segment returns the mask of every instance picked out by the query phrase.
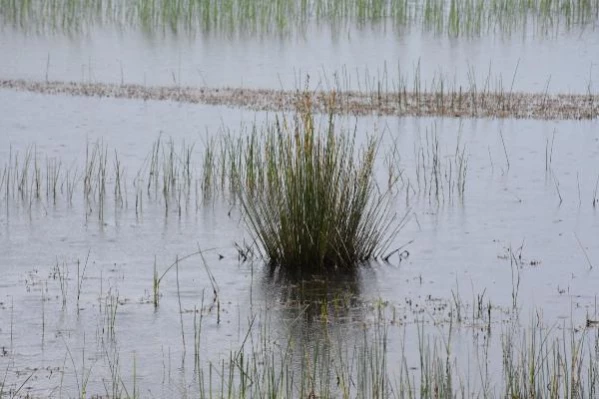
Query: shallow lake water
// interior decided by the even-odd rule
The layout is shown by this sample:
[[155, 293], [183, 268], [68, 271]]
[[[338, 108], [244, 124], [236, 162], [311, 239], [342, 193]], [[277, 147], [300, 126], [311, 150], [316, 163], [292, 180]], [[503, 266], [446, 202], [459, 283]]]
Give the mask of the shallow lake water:
[[5, 56], [0, 67], [0, 76], [13, 79], [52, 80], [116, 83], [134, 83], [148, 85], [183, 85], [217, 87], [279, 88], [296, 89], [310, 74], [313, 85], [333, 86], [335, 73], [345, 88], [364, 89], [375, 80], [387, 80], [390, 89], [403, 78], [411, 88], [415, 77], [424, 86], [444, 78], [446, 87], [468, 88], [474, 81], [480, 89], [489, 83], [492, 88], [502, 86], [507, 92], [512, 87], [517, 91], [576, 93], [596, 92], [599, 73], [596, 56], [599, 52], [599, 37], [590, 26], [586, 30], [558, 31], [558, 37], [515, 33], [507, 37], [485, 35], [473, 38], [450, 38], [417, 32], [399, 36], [392, 31], [373, 29], [353, 29], [341, 38], [335, 37], [325, 26], [297, 38], [241, 38], [232, 40], [221, 37], [200, 37], [192, 39], [159, 35], [151, 38], [136, 32], [119, 33], [101, 30], [87, 37], [42, 36], [5, 30], [0, 41], [0, 50]]
[[[236, 377], [244, 374], [242, 352], [257, 368], [294, 369], [308, 375], [316, 363], [331, 364], [334, 397], [339, 396], [341, 356], [358, 376], [362, 359], [377, 356], [370, 349], [384, 341], [390, 374], [422, 370], [421, 355], [428, 338], [442, 354], [450, 348], [452, 368], [468, 383], [469, 397], [498, 396], [504, 387], [502, 362], [509, 334], [535, 335], [592, 345], [597, 339], [599, 268], [599, 121], [361, 117], [338, 116], [337, 127], [356, 132], [360, 144], [371, 134], [380, 138], [377, 176], [383, 190], [391, 169], [397, 179], [394, 210], [407, 221], [388, 249], [400, 249], [385, 261], [364, 265], [357, 274], [338, 281], [288, 281], [270, 270], [246, 249], [251, 240], [238, 205], [221, 193], [205, 199], [199, 191], [206, 144], [230, 134], [243, 137], [254, 126], [265, 127], [278, 115], [240, 109], [168, 102], [87, 98], [0, 90], [0, 312], [0, 394], [40, 397], [194, 397], [206, 392], [222, 393], [231, 366]], [[0, 42], [0, 78], [219, 87], [298, 88], [309, 74], [311, 87], [330, 88], [336, 72], [343, 89], [369, 90], [364, 85], [388, 78], [390, 89], [400, 77], [429, 85], [442, 74], [449, 87], [489, 86], [524, 92], [596, 93], [599, 80], [599, 38], [593, 24], [547, 36], [532, 32], [452, 38], [414, 30], [401, 35], [391, 29], [349, 27], [333, 31], [326, 25], [309, 29], [304, 35], [252, 37], [146, 35], [139, 32], [99, 29], [87, 35], [35, 35], [3, 26]], [[181, 153], [190, 148], [193, 182], [185, 197], [168, 206], [147, 177], [150, 155], [157, 140]], [[95, 147], [107, 152], [107, 199], [103, 206], [83, 194], [86, 159]], [[32, 154], [42, 171], [41, 198], [34, 198], [34, 180], [27, 180], [25, 193], [15, 191], [27, 154]], [[464, 154], [463, 194], [457, 185], [458, 154]], [[433, 183], [432, 158], [440, 162], [440, 186]], [[120, 166], [123, 191], [115, 195], [117, 158]], [[56, 200], [52, 194], [51, 173], [57, 173]], [[300, 382], [294, 382], [293, 393], [281, 396], [298, 397]], [[599, 355], [589, 350], [592, 364], [598, 364]], [[296, 354], [273, 366], [288, 351]]]
[[[193, 170], [201, 171], [202, 149], [208, 134], [218, 137], [224, 124], [233, 130], [256, 123], [259, 127], [274, 116], [209, 106], [53, 96], [5, 91], [1, 92], [0, 145], [2, 163], [23, 156], [33, 143], [42, 163], [48, 157], [62, 160], [64, 167], [84, 169], [87, 144], [102, 139], [109, 152], [117, 151], [129, 187], [125, 206], [117, 206], [109, 194], [103, 221], [84, 205], [80, 181], [71, 205], [61, 193], [55, 205], [51, 198], [27, 202], [3, 196], [0, 220], [0, 263], [3, 269], [0, 344], [10, 371], [8, 380], [15, 384], [32, 374], [26, 385], [39, 395], [72, 395], [86, 370], [90, 370], [88, 393], [105, 393], [111, 377], [110, 363], [118, 361], [128, 387], [137, 385], [144, 397], [197, 392], [193, 344], [196, 310], [203, 308], [201, 359], [217, 363], [243, 342], [246, 332], [268, 330], [270, 339], [281, 343], [293, 338], [309, 346], [319, 346], [328, 335], [339, 336], [342, 342], [362, 342], [364, 326], [370, 324], [382, 305], [388, 317], [402, 322], [389, 331], [389, 346], [396, 352], [403, 339], [417, 340], [417, 322], [426, 321], [432, 334], [451, 319], [452, 306], [459, 300], [465, 314], [472, 314], [477, 297], [492, 305], [496, 326], [505, 324], [515, 296], [523, 325], [538, 316], [550, 326], [581, 328], [596, 312], [599, 218], [592, 200], [599, 171], [597, 121], [468, 120], [423, 118], [340, 118], [339, 126], [356, 127], [359, 137], [365, 137], [376, 126], [383, 148], [397, 147], [396, 164], [413, 188], [398, 191], [397, 213], [409, 212], [410, 218], [391, 248], [406, 245], [407, 253], [365, 267], [356, 278], [327, 287], [330, 297], [343, 303], [326, 333], [312, 319], [312, 311], [297, 306], [311, 293], [322, 301], [321, 286], [307, 286], [300, 297], [293, 285], [275, 283], [261, 262], [242, 262], [235, 247], [250, 239], [237, 207], [221, 199], [198, 204], [193, 199], [181, 211], [166, 211], [160, 200], [147, 199], [142, 212], [136, 213], [131, 182], [158, 137], [195, 145]], [[452, 158], [459, 140], [467, 156], [466, 188], [463, 195], [450, 197], [447, 184], [438, 198], [418, 185], [416, 171], [418, 150], [436, 135], [443, 160]], [[178, 258], [199, 250], [206, 250], [205, 261], [218, 286], [218, 312], [213, 304], [213, 289], [201, 257], [181, 261], [178, 274], [171, 268], [160, 285], [160, 303], [157, 309], [152, 303], [154, 264], [161, 275]], [[474, 318], [457, 335], [455, 347], [467, 346]], [[412, 366], [417, 367], [417, 351], [406, 350]], [[546, 170], [546, 152], [553, 142], [550, 170]], [[510, 258], [510, 249], [517, 259], [515, 270]], [[473, 362], [472, 354], [459, 362]], [[378, 172], [385, 181], [383, 163]], [[110, 309], [115, 309], [112, 325]]]

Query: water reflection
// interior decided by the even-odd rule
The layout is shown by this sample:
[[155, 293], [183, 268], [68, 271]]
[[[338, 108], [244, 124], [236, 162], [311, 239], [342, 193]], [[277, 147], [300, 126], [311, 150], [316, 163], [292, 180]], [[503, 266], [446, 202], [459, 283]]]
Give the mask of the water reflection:
[[309, 323], [315, 322], [319, 320], [323, 321], [332, 320], [343, 323], [351, 322], [357, 315], [362, 306], [360, 297], [361, 291], [361, 272], [356, 270], [332, 273], [327, 275], [300, 275], [289, 273], [279, 268], [269, 268], [265, 270], [262, 280], [262, 288], [266, 296], [274, 299], [283, 313], [284, 318], [291, 319], [301, 317]]
[[359, 338], [367, 323], [368, 305], [362, 294], [373, 277], [371, 266], [367, 265], [350, 273], [337, 273], [326, 275], [299, 276], [287, 273], [279, 268], [265, 268], [258, 286], [270, 310], [269, 316], [273, 329], [283, 338], [291, 342], [302, 352], [332, 349], [334, 342], [344, 342], [347, 347], [348, 340]]
[[337, 273], [326, 275], [307, 275], [302, 276], [286, 273], [279, 268], [264, 267], [259, 276], [256, 286], [256, 297], [263, 298], [265, 313], [259, 316], [268, 332], [266, 340], [273, 345], [263, 350], [270, 353], [266, 359], [282, 359], [272, 366], [282, 374], [297, 376], [298, 381], [296, 390], [306, 397], [313, 391], [324, 397], [340, 394], [341, 386], [339, 382], [346, 367], [354, 367], [365, 347], [370, 347], [374, 329], [372, 306], [370, 298], [376, 291], [376, 265], [363, 265], [351, 273]]

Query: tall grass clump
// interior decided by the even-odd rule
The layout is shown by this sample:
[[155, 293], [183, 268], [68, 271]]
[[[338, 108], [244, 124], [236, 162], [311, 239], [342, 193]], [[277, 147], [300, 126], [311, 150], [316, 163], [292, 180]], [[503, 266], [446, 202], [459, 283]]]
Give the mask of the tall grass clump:
[[[280, 119], [262, 134], [258, 134], [241, 149], [243, 158], [252, 164], [246, 168], [243, 164], [236, 173], [242, 206], [247, 223], [270, 265], [292, 274], [319, 273], [354, 270], [360, 263], [379, 258], [399, 229], [391, 209], [390, 194], [379, 192], [374, 177], [375, 160], [379, 141], [371, 137], [359, 150], [356, 145], [356, 134], [346, 134], [336, 131], [334, 118], [331, 113], [324, 128], [317, 128], [311, 110], [311, 99], [305, 95], [300, 111], [290, 120]], [[251, 175], [245, 172], [249, 167]]]

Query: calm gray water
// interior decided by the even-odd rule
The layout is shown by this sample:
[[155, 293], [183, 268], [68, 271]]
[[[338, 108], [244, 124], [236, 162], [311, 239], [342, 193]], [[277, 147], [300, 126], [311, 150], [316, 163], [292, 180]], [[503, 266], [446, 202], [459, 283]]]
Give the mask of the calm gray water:
[[[411, 218], [390, 248], [406, 245], [410, 257], [365, 267], [356, 278], [327, 287], [329, 297], [346, 300], [333, 322], [315, 323], [321, 310], [299, 306], [295, 286], [271, 282], [261, 262], [240, 262], [235, 246], [251, 239], [236, 207], [225, 200], [184, 206], [180, 216], [157, 200], [145, 199], [143, 212], [137, 216], [132, 183], [158, 137], [194, 145], [194, 171], [200, 174], [203, 144], [211, 137], [272, 121], [275, 115], [199, 105], [56, 96], [0, 91], [0, 167], [34, 147], [45, 169], [46, 158], [60, 160], [61, 168], [79, 172], [73, 203], [42, 198], [31, 203], [0, 197], [0, 370], [7, 370], [6, 386], [17, 388], [31, 374], [23, 392], [43, 397], [76, 397], [87, 372], [89, 376], [88, 395], [110, 393], [111, 369], [118, 360], [120, 376], [130, 390], [135, 380], [142, 397], [194, 396], [198, 389], [193, 358], [194, 319], [203, 305], [201, 357], [203, 365], [228, 359], [229, 352], [239, 350], [249, 328], [258, 338], [263, 331], [276, 348], [290, 341], [315, 348], [332, 336], [351, 350], [384, 302], [388, 315], [403, 322], [390, 328], [389, 352], [394, 356], [399, 354], [405, 326], [409, 367], [419, 367], [415, 321], [426, 320], [430, 334], [446, 335], [450, 309], [460, 297], [468, 315], [477, 296], [492, 304], [495, 324], [502, 328], [515, 294], [523, 326], [541, 314], [548, 326], [571, 324], [577, 328], [596, 315], [599, 257], [599, 209], [592, 205], [599, 168], [598, 121], [465, 120], [422, 118], [344, 118], [338, 125], [357, 128], [358, 142], [374, 131], [382, 135], [380, 178], [386, 179], [383, 155], [394, 144], [398, 149], [397, 165], [411, 186], [397, 197], [396, 211]], [[328, 86], [325, 76], [346, 76], [347, 87], [366, 89], [364, 81], [381, 78], [397, 81], [398, 65], [409, 86], [417, 73], [424, 86], [443, 74], [448, 85], [483, 87], [490, 71], [489, 85], [518, 91], [587, 93], [597, 91], [599, 38], [593, 31], [574, 31], [549, 38], [529, 35], [453, 39], [418, 33], [400, 36], [388, 31], [350, 28], [342, 38], [323, 27], [300, 37], [249, 39], [149, 37], [133, 32], [97, 31], [86, 37], [44, 36], [17, 32], [5, 27], [0, 38], [0, 78], [11, 78], [140, 83], [150, 85], [189, 85], [294, 88], [310, 74], [312, 86]], [[434, 132], [438, 138], [442, 162], [450, 162], [459, 136], [468, 160], [465, 197], [438, 200], [418, 190], [415, 153]], [[117, 150], [129, 187], [123, 208], [115, 206], [110, 179], [104, 221], [83, 201], [81, 176], [85, 162], [87, 144], [100, 140], [110, 153]], [[206, 249], [205, 260], [219, 287], [220, 312], [212, 306], [213, 290], [203, 261], [198, 255], [180, 263], [178, 285], [176, 269], [171, 269], [160, 284], [160, 307], [151, 304], [154, 264], [160, 275], [170, 264], [199, 248]], [[476, 370], [469, 368], [472, 326], [467, 322], [454, 337], [457, 354], [469, 352], [458, 362], [477, 380]], [[501, 363], [500, 336], [496, 335], [491, 357], [498, 371]], [[323, 300], [322, 286], [306, 286], [304, 294]], [[553, 142], [551, 169], [546, 171], [546, 149]], [[518, 255], [515, 270], [510, 261], [509, 249]]]
[[[155, 263], [160, 274], [179, 257], [207, 248], [205, 259], [219, 287], [220, 314], [214, 309], [206, 313], [202, 331], [202, 359], [217, 361], [240, 347], [253, 315], [258, 315], [256, 329], [269, 328], [270, 334], [283, 340], [293, 336], [310, 345], [318, 345], [322, 332], [296, 307], [292, 288], [270, 282], [261, 263], [240, 263], [234, 244], [250, 239], [236, 208], [224, 201], [185, 208], [180, 217], [173, 210], [165, 216], [163, 204], [147, 200], [141, 217], [135, 215], [132, 190], [128, 194], [128, 207], [116, 209], [109, 194], [103, 223], [92, 213], [87, 219], [80, 182], [72, 204], [43, 199], [30, 206], [3, 198], [0, 216], [0, 263], [3, 275], [0, 312], [0, 344], [11, 355], [0, 358], [9, 368], [12, 382], [38, 368], [28, 385], [42, 395], [57, 395], [59, 385], [69, 396], [78, 390], [74, 374], [93, 366], [88, 392], [104, 393], [110, 377], [109, 360], [119, 357], [122, 372], [130, 385], [134, 377], [147, 393], [157, 396], [195, 392], [193, 360], [194, 310], [211, 305], [213, 291], [201, 258], [196, 256], [180, 264], [178, 291], [175, 268], [162, 280], [160, 308], [152, 307], [152, 276]], [[596, 121], [568, 122], [468, 120], [413, 118], [364, 118], [356, 121], [360, 138], [377, 126], [386, 149], [394, 142], [400, 151], [399, 166], [416, 187], [414, 149], [426, 144], [426, 135], [436, 131], [443, 160], [454, 154], [458, 135], [469, 159], [464, 200], [444, 198], [440, 203], [426, 194], [412, 194], [409, 199], [411, 219], [392, 246], [406, 245], [411, 256], [401, 262], [393, 256], [390, 264], [376, 264], [364, 269], [356, 281], [329, 288], [331, 295], [351, 301], [332, 326], [345, 343], [362, 340], [361, 325], [373, 317], [373, 305], [384, 301], [408, 326], [420, 319], [445, 321], [454, 294], [471, 305], [479, 294], [492, 303], [501, 321], [503, 309], [509, 309], [515, 292], [523, 320], [531, 320], [532, 314], [543, 314], [547, 322], [584, 324], [587, 316], [594, 314], [599, 279], [596, 268], [590, 269], [584, 252], [595, 267], [599, 260], [599, 217], [592, 203], [598, 171], [599, 139]], [[223, 124], [232, 127], [264, 122], [270, 116], [229, 109], [193, 105], [38, 95], [6, 91], [0, 92], [0, 166], [5, 167], [10, 154], [23, 153], [34, 143], [40, 153], [83, 168], [86, 144], [102, 138], [110, 150], [117, 150], [128, 179], [133, 179], [158, 135], [197, 144], [194, 158], [199, 172], [202, 145], [208, 134], [217, 135]], [[507, 250], [521, 247], [520, 282], [516, 290]], [[107, 309], [118, 300], [114, 339], [107, 339]], [[545, 170], [545, 146], [555, 137], [550, 173]], [[402, 328], [391, 331], [390, 351], [402, 343]], [[178, 297], [181, 301], [186, 349], [183, 353]], [[397, 212], [406, 212], [405, 194], [398, 195]], [[63, 383], [53, 369], [67, 368]], [[80, 276], [89, 252], [84, 280], [77, 277], [77, 260]], [[340, 125], [354, 126], [355, 119], [340, 120]], [[82, 281], [80, 298], [77, 302], [78, 281]], [[63, 295], [60, 274], [67, 281]], [[556, 182], [563, 200], [560, 205]]]
[[134, 31], [125, 34], [101, 30], [85, 37], [43, 36], [12, 31], [6, 27], [0, 40], [0, 50], [4, 56], [0, 68], [0, 77], [39, 80], [55, 80], [162, 85], [182, 84], [191, 86], [273, 88], [295, 89], [310, 74], [312, 85], [332, 86], [336, 73], [345, 88], [364, 89], [374, 80], [387, 78], [390, 88], [402, 78], [412, 88], [415, 76], [420, 76], [421, 89], [443, 75], [446, 87], [469, 87], [474, 81], [481, 90], [487, 83], [493, 88], [500, 86], [507, 92], [512, 86], [517, 91], [586, 93], [589, 88], [596, 93], [599, 74], [597, 55], [599, 51], [599, 36], [593, 32], [575, 30], [560, 33], [557, 38], [544, 36], [515, 34], [509, 37], [485, 36], [478, 38], [449, 38], [415, 32], [399, 37], [391, 31], [352, 29], [340, 40], [324, 26], [298, 38], [247, 38], [199, 37], [195, 38], [160, 36], [148, 37]]

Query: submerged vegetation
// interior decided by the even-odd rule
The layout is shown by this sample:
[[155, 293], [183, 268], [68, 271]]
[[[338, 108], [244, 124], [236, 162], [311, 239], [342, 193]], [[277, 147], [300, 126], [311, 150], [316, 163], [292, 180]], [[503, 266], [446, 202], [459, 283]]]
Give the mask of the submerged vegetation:
[[393, 27], [398, 33], [415, 27], [439, 34], [446, 34], [450, 36], [475, 36], [490, 33], [507, 33], [532, 27], [537, 34], [550, 34], [576, 26], [594, 26], [599, 17], [599, 0], [473, 0], [427, 0], [420, 2], [401, 0], [223, 0], [97, 0], [92, 2], [79, 0], [38, 0], [28, 1], [0, 0], [0, 21], [2, 25], [39, 33], [86, 33], [93, 27], [111, 26], [118, 29], [137, 28], [149, 33], [165, 33], [245, 35], [277, 35], [304, 32], [311, 26], [327, 24], [337, 33], [352, 23], [360, 27], [367, 25], [384, 28]]

